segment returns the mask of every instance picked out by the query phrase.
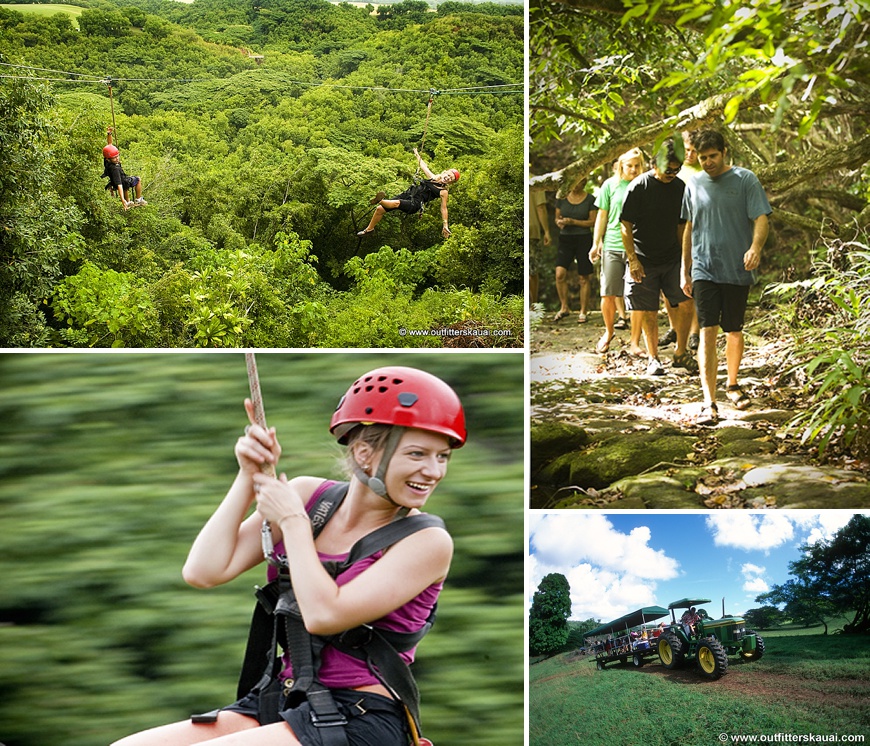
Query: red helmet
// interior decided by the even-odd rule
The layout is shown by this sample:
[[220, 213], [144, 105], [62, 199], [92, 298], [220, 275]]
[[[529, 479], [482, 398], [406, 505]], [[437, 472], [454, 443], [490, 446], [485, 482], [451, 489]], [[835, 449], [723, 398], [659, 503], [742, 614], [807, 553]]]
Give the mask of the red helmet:
[[456, 169], [451, 169], [452, 172], [455, 176], [455, 180], [458, 182], [460, 178], [460, 172]]
[[102, 151], [105, 159], [109, 159], [119, 155], [119, 149], [113, 145], [106, 145]]
[[455, 449], [466, 442], [465, 418], [461, 402], [452, 388], [436, 376], [414, 368], [397, 366], [391, 366], [370, 371], [358, 379], [341, 399], [331, 419], [330, 430], [341, 444], [346, 444], [348, 433], [359, 424], [387, 424], [430, 431], [446, 435]]

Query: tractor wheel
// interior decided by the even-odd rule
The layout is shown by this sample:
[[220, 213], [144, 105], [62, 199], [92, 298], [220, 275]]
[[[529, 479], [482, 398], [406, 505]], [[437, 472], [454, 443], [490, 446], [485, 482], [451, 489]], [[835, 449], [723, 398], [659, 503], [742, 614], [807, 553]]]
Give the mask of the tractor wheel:
[[599, 660], [595, 662], [598, 670], [601, 671], [605, 670], [605, 665], [603, 661]]
[[674, 633], [666, 632], [659, 637], [658, 652], [662, 664], [668, 669], [675, 669], [682, 665], [684, 658], [684, 652], [682, 642]]
[[753, 630], [746, 630], [744, 634], [754, 634], [756, 637], [756, 647], [754, 651], [747, 653], [740, 650], [738, 654], [740, 658], [746, 661], [754, 661], [760, 659], [764, 653], [765, 647], [763, 638]]
[[727, 654], [721, 643], [715, 638], [712, 637], [702, 638], [698, 645], [697, 654], [697, 661], [703, 675], [707, 678], [713, 680], [717, 680], [727, 672], [728, 662]]
[[642, 667], [645, 662], [642, 655], [635, 653], [632, 659], [633, 665], [638, 668]]

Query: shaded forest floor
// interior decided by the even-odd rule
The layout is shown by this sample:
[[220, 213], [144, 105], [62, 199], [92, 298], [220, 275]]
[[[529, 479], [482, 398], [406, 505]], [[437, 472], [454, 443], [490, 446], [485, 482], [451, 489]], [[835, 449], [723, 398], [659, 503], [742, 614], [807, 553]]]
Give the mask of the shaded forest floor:
[[[849, 508], [870, 506], [870, 484], [866, 478], [867, 464], [845, 460], [837, 464], [819, 464], [814, 451], [783, 432], [783, 425], [807, 404], [799, 388], [781, 374], [783, 341], [764, 339], [754, 334], [752, 321], [745, 327], [746, 349], [739, 378], [753, 405], [740, 412], [724, 396], [724, 351], [720, 346], [719, 395], [719, 421], [714, 427], [695, 424], [702, 400], [699, 376], [671, 366], [674, 346], [660, 349], [659, 357], [665, 368], [665, 376], [646, 375], [647, 358], [628, 354], [629, 330], [617, 331], [609, 352], [601, 356], [593, 348], [604, 330], [600, 312], [592, 312], [586, 325], [577, 323], [577, 313], [556, 323], [550, 310], [531, 332], [531, 438], [532, 458], [531, 507], [630, 509], [655, 508]], [[660, 314], [661, 335], [668, 329], [664, 313]]]

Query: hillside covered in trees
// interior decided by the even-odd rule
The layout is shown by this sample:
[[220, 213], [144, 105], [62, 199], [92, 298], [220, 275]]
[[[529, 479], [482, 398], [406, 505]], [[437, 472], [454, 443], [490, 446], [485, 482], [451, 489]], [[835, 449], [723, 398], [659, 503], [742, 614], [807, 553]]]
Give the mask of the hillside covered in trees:
[[[315, 0], [200, 0], [187, 4], [166, 0], [82, 0], [80, 16], [0, 10], [0, 338], [2, 346], [329, 347], [520, 345], [522, 332], [523, 170], [523, 6], [447, 2], [433, 12], [420, 0], [375, 9]], [[380, 189], [393, 196], [410, 185], [415, 174], [414, 146], [434, 171], [457, 167], [462, 179], [449, 190], [450, 237], [444, 237], [438, 200], [419, 215], [388, 214], [371, 236], [356, 238], [371, 216], [370, 200]], [[124, 211], [118, 198], [103, 190], [101, 149], [113, 119], [124, 171], [142, 177], [147, 207]]]

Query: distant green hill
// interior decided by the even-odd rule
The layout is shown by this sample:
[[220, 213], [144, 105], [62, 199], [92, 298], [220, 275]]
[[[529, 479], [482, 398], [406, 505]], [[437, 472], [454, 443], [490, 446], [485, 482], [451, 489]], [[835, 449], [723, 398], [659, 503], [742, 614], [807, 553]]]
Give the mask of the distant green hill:
[[64, 13], [72, 16], [73, 24], [78, 28], [78, 18], [84, 9], [81, 7], [65, 4], [32, 4], [0, 4], [0, 8], [4, 8], [18, 11], [24, 13], [31, 13], [43, 16], [49, 16], [58, 13]]

